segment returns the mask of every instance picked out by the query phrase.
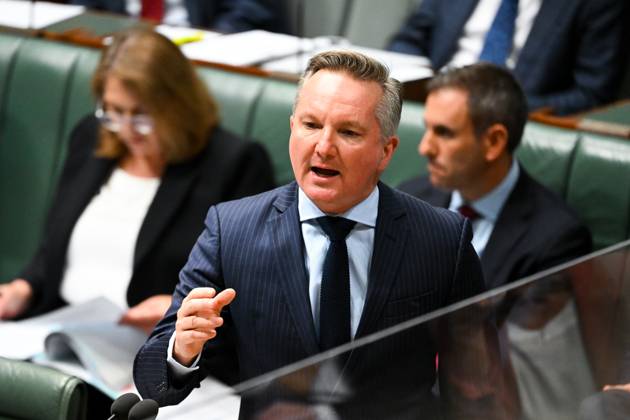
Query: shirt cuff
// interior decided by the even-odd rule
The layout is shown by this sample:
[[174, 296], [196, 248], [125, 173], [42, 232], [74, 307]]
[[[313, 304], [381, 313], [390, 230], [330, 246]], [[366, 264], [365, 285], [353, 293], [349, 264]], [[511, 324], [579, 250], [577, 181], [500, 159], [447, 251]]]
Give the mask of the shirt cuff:
[[199, 369], [198, 363], [201, 356], [201, 351], [198, 355], [190, 367], [185, 366], [180, 363], [174, 359], [173, 355], [173, 351], [175, 339], [176, 332], [173, 333], [169, 341], [167, 352], [167, 363], [175, 379], [180, 379], [195, 371]]

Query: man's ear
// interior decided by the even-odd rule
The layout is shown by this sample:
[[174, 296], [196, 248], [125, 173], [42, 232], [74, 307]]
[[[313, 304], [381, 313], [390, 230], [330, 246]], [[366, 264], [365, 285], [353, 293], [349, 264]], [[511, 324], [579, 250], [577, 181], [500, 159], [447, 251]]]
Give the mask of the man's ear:
[[294, 122], [293, 123], [294, 116], [295, 115], [291, 114], [289, 119], [290, 125], [290, 129], [293, 130], [293, 126]]
[[383, 157], [380, 163], [379, 168], [380, 171], [384, 171], [388, 165], [399, 143], [399, 139], [397, 136], [393, 136], [385, 140], [383, 147]]
[[485, 149], [484, 155], [487, 162], [494, 162], [500, 157], [507, 153], [508, 135], [507, 128], [502, 124], [496, 123], [489, 127], [485, 132], [482, 139]]

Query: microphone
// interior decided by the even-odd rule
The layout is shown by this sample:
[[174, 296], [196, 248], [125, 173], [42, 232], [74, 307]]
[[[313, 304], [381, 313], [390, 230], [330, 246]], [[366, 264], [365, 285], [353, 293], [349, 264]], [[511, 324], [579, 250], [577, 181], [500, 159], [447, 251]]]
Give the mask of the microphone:
[[113, 402], [111, 406], [110, 411], [111, 416], [106, 420], [127, 420], [130, 409], [140, 401], [140, 399], [137, 394], [131, 393], [127, 393], [120, 396]]
[[129, 412], [128, 420], [155, 420], [157, 416], [159, 410], [159, 406], [157, 402], [151, 399], [144, 399], [133, 406]]

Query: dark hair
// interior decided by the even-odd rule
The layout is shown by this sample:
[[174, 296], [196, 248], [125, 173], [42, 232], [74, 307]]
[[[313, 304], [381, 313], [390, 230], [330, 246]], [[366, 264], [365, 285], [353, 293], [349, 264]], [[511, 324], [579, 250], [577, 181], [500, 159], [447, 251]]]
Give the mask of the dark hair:
[[381, 86], [383, 93], [375, 112], [381, 131], [381, 137], [386, 138], [396, 135], [402, 109], [401, 86], [400, 82], [390, 77], [388, 68], [378, 61], [361, 53], [349, 51], [327, 51], [318, 54], [311, 58], [305, 71], [300, 79], [293, 110], [299, 101], [300, 92], [305, 80], [321, 70], [326, 70], [344, 72], [358, 80], [376, 82]]
[[492, 125], [498, 123], [505, 126], [508, 134], [507, 150], [512, 154], [520, 142], [528, 115], [528, 111], [526, 98], [518, 82], [508, 70], [489, 63], [478, 63], [464, 67], [449, 69], [435, 76], [428, 84], [427, 89], [429, 94], [435, 91], [448, 88], [460, 89], [468, 93], [468, 109], [475, 133], [478, 138]]

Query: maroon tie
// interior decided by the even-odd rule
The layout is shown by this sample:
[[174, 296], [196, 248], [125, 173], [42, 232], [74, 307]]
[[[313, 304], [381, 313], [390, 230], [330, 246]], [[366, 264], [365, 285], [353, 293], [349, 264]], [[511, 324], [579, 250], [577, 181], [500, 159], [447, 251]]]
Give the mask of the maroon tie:
[[141, 12], [140, 16], [143, 18], [152, 20], [158, 22], [162, 20], [164, 13], [164, 4], [163, 0], [142, 0], [141, 5]]
[[468, 204], [463, 204], [458, 208], [458, 212], [463, 216], [473, 221], [474, 221], [482, 216], [472, 207]]

